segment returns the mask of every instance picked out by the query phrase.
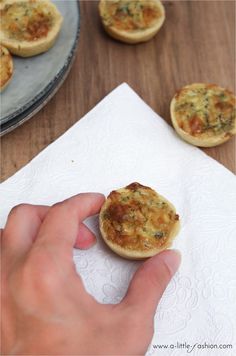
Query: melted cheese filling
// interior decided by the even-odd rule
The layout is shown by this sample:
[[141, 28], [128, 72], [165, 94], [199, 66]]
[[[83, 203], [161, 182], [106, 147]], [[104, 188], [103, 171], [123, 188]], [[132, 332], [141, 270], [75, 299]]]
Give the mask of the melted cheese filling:
[[12, 74], [12, 60], [10, 55], [6, 49], [1, 46], [0, 47], [0, 87], [3, 87], [6, 82], [8, 81]]
[[142, 30], [151, 27], [156, 20], [162, 16], [161, 12], [158, 6], [155, 1], [149, 0], [135, 0], [131, 1], [119, 0], [117, 1], [107, 1], [105, 5], [105, 10], [103, 16], [104, 23], [108, 26], [113, 26], [118, 29], [128, 31], [138, 30]]
[[11, 39], [19, 40], [32, 41], [36, 40], [40, 38], [46, 37], [49, 31], [53, 25], [53, 16], [51, 7], [47, 6], [44, 2], [36, 1], [32, 1], [26, 2], [17, 2], [12, 4], [8, 4], [0, 11], [1, 17], [1, 28], [4, 33]]
[[192, 87], [184, 88], [175, 96], [176, 100], [174, 111], [177, 122], [180, 128], [189, 134], [195, 136], [199, 136], [203, 134], [210, 136], [215, 136], [215, 135], [229, 132], [234, 128], [236, 115], [235, 100], [234, 95], [230, 92], [214, 85], [193, 85]]
[[116, 191], [114, 191], [108, 196], [109, 204], [103, 214], [103, 228], [106, 234], [108, 240], [126, 249], [145, 251], [155, 248], [161, 247], [167, 240], [174, 225], [178, 219], [178, 216], [160, 196], [153, 190], [151, 188], [145, 187], [137, 183], [132, 183], [131, 185]]

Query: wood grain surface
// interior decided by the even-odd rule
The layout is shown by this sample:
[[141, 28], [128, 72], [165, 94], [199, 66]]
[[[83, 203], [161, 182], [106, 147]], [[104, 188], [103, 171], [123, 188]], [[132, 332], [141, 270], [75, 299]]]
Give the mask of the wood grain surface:
[[[164, 1], [166, 12], [166, 20], [162, 28], [155, 38], [145, 44], [133, 45], [128, 45], [117, 42], [106, 35], [103, 30], [99, 19], [96, 1], [80, 1], [81, 17], [81, 31], [76, 59], [68, 77], [54, 98], [33, 118], [14, 131], [4, 136], [1, 140], [1, 181], [6, 179], [26, 164], [42, 150], [55, 140], [101, 100], [109, 92], [122, 82], [126, 82], [158, 113], [170, 124], [169, 104], [171, 99], [177, 89], [192, 82], [207, 82], [216, 83], [235, 92], [235, 1]], [[228, 142], [215, 148], [203, 149], [206, 153], [220, 162], [232, 172], [236, 172], [236, 142], [234, 137]]]

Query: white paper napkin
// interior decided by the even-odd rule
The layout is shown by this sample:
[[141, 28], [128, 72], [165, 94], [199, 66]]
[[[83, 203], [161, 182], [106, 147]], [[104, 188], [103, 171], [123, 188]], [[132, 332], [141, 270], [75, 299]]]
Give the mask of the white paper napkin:
[[[182, 252], [182, 266], [164, 294], [155, 317], [155, 333], [148, 354], [182, 356], [190, 352], [186, 345], [194, 345], [191, 355], [236, 355], [236, 185], [236, 178], [231, 172], [196, 148], [185, 143], [178, 138], [173, 130], [134, 93], [127, 84], [121, 84], [82, 119], [23, 168], [0, 186], [1, 203], [0, 226], [3, 227], [10, 209], [15, 205], [24, 202], [35, 204], [52, 204], [80, 192], [95, 191], [107, 194], [112, 190], [136, 181], [154, 188], [174, 204], [181, 218], [182, 228], [173, 245]], [[117, 303], [123, 297], [130, 279], [139, 263], [125, 260], [110, 252], [99, 239], [98, 220], [96, 216], [86, 221], [98, 236], [98, 243], [88, 251], [75, 251], [74, 257], [78, 271], [82, 276], [87, 290], [99, 301], [105, 303]], [[233, 348], [220, 349], [220, 344], [232, 344]], [[210, 344], [218, 345], [217, 349], [210, 348]]]

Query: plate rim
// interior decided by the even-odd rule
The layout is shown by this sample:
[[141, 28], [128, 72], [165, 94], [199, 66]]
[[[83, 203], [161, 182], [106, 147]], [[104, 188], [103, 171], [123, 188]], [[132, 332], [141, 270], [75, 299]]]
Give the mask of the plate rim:
[[[78, 16], [76, 32], [75, 39], [68, 55], [62, 67], [50, 82], [32, 99], [18, 109], [12, 113], [6, 116], [1, 118], [0, 123], [0, 138], [2, 135], [2, 126], [8, 122], [11, 121], [21, 115], [26, 111], [28, 110], [36, 104], [49, 93], [51, 93], [52, 89], [56, 94], [55, 85], [60, 83], [60, 79], [63, 81], [66, 77], [64, 79], [63, 74], [68, 71], [67, 70], [71, 63], [74, 57], [78, 42], [80, 33], [80, 6], [79, 1], [75, 0], [75, 4], [76, 4]], [[46, 105], [47, 101], [45, 104]]]
[[74, 61], [75, 57], [75, 55], [74, 55], [69, 65], [55, 84], [40, 100], [24, 111], [24, 112], [2, 124], [0, 124], [0, 137], [2, 137], [6, 134], [12, 131], [26, 122], [30, 119], [42, 109], [50, 101], [60, 88], [66, 79], [70, 71]]

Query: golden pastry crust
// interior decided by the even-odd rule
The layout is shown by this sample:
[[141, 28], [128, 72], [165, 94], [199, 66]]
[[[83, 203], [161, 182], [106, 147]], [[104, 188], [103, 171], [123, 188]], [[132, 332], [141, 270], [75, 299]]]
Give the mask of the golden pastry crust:
[[1, 20], [0, 27], [0, 43], [9, 49], [10, 52], [16, 55], [24, 57], [30, 57], [45, 52], [52, 47], [60, 31], [62, 23], [62, 17], [55, 5], [48, 0], [5, 0], [0, 9]]
[[172, 122], [175, 129], [182, 139], [196, 146], [205, 147], [210, 147], [219, 145], [229, 140], [232, 136], [236, 134], [236, 99], [233, 93], [228, 90], [213, 84], [196, 83], [186, 86], [177, 92], [171, 102], [170, 109]]
[[163, 24], [165, 17], [165, 10], [162, 4], [159, 0], [115, 0], [109, 1], [105, 0], [101, 0], [99, 4], [99, 11], [103, 26], [107, 33], [112, 37], [123, 42], [131, 44], [148, 41], [150, 39], [156, 34]]
[[3, 46], [0, 45], [0, 92], [2, 92], [7, 86], [11, 80], [13, 75], [13, 60], [11, 55], [7, 49]]
[[110, 193], [101, 209], [99, 219], [101, 235], [108, 246], [120, 256], [130, 259], [142, 259], [150, 257], [171, 246], [173, 240], [180, 228], [179, 217], [176, 213], [174, 206], [163, 197], [150, 188], [137, 183], [133, 183], [123, 188]]

